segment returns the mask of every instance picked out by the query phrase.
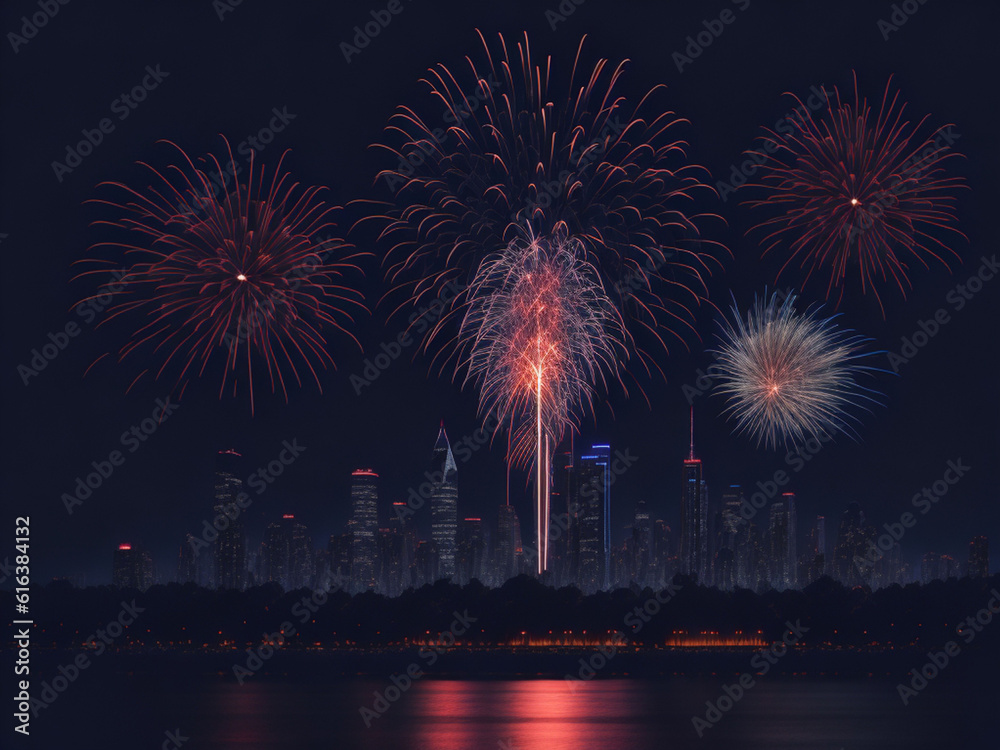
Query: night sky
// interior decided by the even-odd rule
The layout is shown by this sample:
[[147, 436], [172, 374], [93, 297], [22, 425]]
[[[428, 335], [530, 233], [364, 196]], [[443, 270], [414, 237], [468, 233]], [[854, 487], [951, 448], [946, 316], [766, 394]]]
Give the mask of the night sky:
[[[119, 331], [87, 324], [71, 308], [94, 289], [71, 265], [106, 235], [90, 224], [100, 213], [85, 202], [102, 180], [141, 181], [137, 160], [165, 166], [172, 152], [157, 139], [172, 139], [193, 155], [219, 151], [221, 132], [236, 145], [268, 124], [276, 107], [295, 116], [259, 156], [270, 165], [288, 148], [287, 168], [305, 185], [327, 185], [332, 203], [389, 197], [373, 176], [393, 163], [373, 148], [398, 104], [436, 111], [419, 79], [435, 62], [461, 69], [465, 54], [481, 59], [476, 29], [513, 36], [528, 31], [536, 57], [552, 53], [556, 81], [566, 79], [581, 35], [588, 34], [584, 58], [631, 59], [622, 89], [634, 99], [661, 81], [672, 109], [692, 123], [683, 130], [693, 159], [723, 181], [748, 147], [794, 105], [785, 91], [807, 96], [811, 86], [850, 90], [853, 69], [869, 98], [878, 99], [890, 74], [915, 119], [929, 113], [931, 128], [954, 122], [964, 160], [950, 162], [972, 189], [960, 191], [957, 218], [969, 241], [951, 240], [964, 264], [913, 270], [910, 294], [887, 293], [885, 321], [873, 297], [849, 296], [841, 306], [843, 324], [875, 339], [874, 348], [894, 351], [941, 307], [952, 318], [900, 373], [875, 378], [885, 403], [863, 419], [857, 443], [841, 438], [794, 476], [802, 541], [816, 514], [826, 514], [830, 545], [846, 503], [857, 500], [875, 524], [897, 520], [919, 489], [941, 478], [948, 460], [961, 458], [972, 470], [902, 541], [905, 557], [915, 564], [926, 550], [948, 552], [964, 563], [970, 538], [984, 532], [997, 544], [998, 346], [993, 327], [1000, 311], [1000, 280], [991, 281], [959, 312], [947, 296], [996, 252], [997, 146], [995, 33], [1000, 13], [994, 2], [927, 3], [886, 41], [876, 22], [890, 16], [892, 3], [856, 0], [837, 3], [691, 2], [585, 2], [553, 30], [544, 12], [557, 2], [488, 3], [407, 1], [385, 30], [348, 64], [340, 48], [383, 4], [244, 1], [221, 19], [212, 3], [68, 3], [16, 53], [6, 41], [2, 71], [0, 230], [3, 254], [3, 492], [6, 519], [31, 514], [34, 581], [83, 572], [90, 584], [110, 582], [112, 548], [121, 541], [142, 541], [151, 548], [162, 577], [174, 575], [177, 546], [211, 516], [213, 452], [231, 446], [245, 455], [248, 473], [278, 456], [283, 441], [297, 439], [307, 450], [250, 508], [251, 530], [289, 511], [309, 526], [318, 547], [349, 518], [349, 471], [363, 465], [381, 473], [383, 508], [420, 482], [442, 417], [454, 442], [477, 428], [476, 394], [436, 375], [414, 346], [357, 397], [349, 380], [403, 325], [378, 309], [357, 328], [366, 353], [331, 333], [339, 369], [322, 374], [323, 394], [311, 383], [283, 398], [260, 392], [254, 417], [244, 396], [219, 398], [215, 374], [190, 384], [179, 409], [70, 517], [60, 499], [91, 466], [121, 446], [119, 435], [152, 414], [156, 400], [172, 393], [173, 381], [144, 379], [125, 393], [144, 363], [102, 361], [84, 378], [93, 360], [120, 345]], [[650, 403], [613, 389], [577, 442], [609, 442], [639, 458], [613, 489], [614, 539], [619, 541], [639, 498], [677, 530], [682, 459], [687, 449], [687, 402], [681, 389], [712, 361], [692, 336], [689, 353], [676, 346], [663, 364], [668, 380], [645, 383]], [[752, 485], [784, 467], [783, 452], [760, 451], [745, 437], [731, 435], [718, 398], [696, 401], [696, 440], [714, 502], [730, 482]], [[761, 263], [755, 238], [743, 236], [754, 216], [732, 199], [703, 205], [726, 218], [708, 231], [735, 256], [711, 281], [711, 299], [726, 308], [731, 292], [742, 305], [774, 283], [775, 263]], [[506, 493], [502, 452], [481, 450], [459, 468], [459, 515], [494, 519]], [[59, 183], [50, 165], [106, 116], [116, 125], [92, 154]], [[16, 368], [72, 320], [83, 330], [27, 387]], [[680, 74], [670, 56], [728, 7], [736, 20]], [[122, 121], [111, 103], [158, 65], [168, 76]], [[0, 30], [20, 33], [21, 16], [39, 10], [33, 1], [4, 3]], [[372, 304], [383, 292], [377, 261], [371, 260], [363, 286]], [[529, 496], [516, 476], [512, 497], [528, 537]], [[713, 338], [717, 314], [706, 305], [698, 312], [698, 328], [705, 343]], [[363, 229], [349, 236], [363, 250], [382, 253]], [[366, 214], [356, 204], [342, 214], [345, 229]], [[816, 287], [805, 289], [804, 301], [818, 301]]]

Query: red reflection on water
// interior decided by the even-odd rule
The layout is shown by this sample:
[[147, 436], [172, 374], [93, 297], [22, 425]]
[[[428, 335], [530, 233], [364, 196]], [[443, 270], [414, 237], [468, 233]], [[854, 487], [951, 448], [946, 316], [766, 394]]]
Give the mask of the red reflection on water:
[[274, 708], [273, 692], [265, 686], [251, 684], [225, 688], [217, 692], [207, 708], [216, 720], [213, 724], [213, 741], [209, 746], [218, 747], [241, 746], [257, 747], [256, 743], [267, 739], [271, 730], [268, 724], [268, 718], [272, 716]]
[[613, 730], [605, 723], [627, 719], [634, 710], [627, 683], [604, 681], [593, 682], [540, 679], [536, 680], [477, 682], [426, 680], [417, 686], [412, 697], [412, 712], [420, 718], [415, 738], [417, 747], [432, 747], [438, 750], [454, 750], [483, 747], [517, 750], [566, 750], [594, 746], [600, 735]]

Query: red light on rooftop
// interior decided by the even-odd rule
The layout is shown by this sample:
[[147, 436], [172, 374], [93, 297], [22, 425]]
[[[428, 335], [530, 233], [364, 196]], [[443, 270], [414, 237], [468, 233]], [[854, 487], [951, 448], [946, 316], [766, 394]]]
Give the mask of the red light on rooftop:
[[283, 514], [282, 518], [285, 519], [294, 519], [294, 515], [292, 514]]
[[118, 546], [119, 551], [120, 550], [131, 550], [131, 545], [129, 544], [125, 544], [123, 543]]

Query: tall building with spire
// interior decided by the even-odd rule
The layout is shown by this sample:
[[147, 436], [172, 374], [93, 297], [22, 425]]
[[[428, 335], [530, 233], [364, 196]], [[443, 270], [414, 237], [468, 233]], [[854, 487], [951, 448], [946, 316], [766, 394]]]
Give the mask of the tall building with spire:
[[702, 461], [695, 456], [693, 430], [693, 406], [690, 413], [690, 445], [688, 457], [684, 459], [682, 475], [680, 564], [681, 572], [696, 576], [700, 582], [706, 582], [708, 575], [708, 529], [707, 488], [703, 473]]
[[455, 575], [456, 535], [458, 526], [457, 515], [458, 490], [457, 485], [457, 466], [442, 420], [436, 442], [433, 450], [432, 465], [429, 475], [434, 486], [431, 495], [431, 536], [437, 550], [439, 561], [438, 575], [444, 578], [450, 578]]
[[378, 490], [378, 474], [370, 469], [359, 469], [352, 472], [351, 496], [352, 500], [351, 539], [351, 585], [354, 592], [361, 592], [374, 589], [376, 585], [376, 551], [378, 528], [377, 506]]

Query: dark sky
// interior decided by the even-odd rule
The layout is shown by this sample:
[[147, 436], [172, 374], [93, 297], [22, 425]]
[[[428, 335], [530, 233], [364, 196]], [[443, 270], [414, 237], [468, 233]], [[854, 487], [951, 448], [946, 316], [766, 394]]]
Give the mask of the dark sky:
[[[850, 88], [853, 69], [869, 96], [878, 97], [891, 74], [916, 118], [930, 112], [933, 126], [955, 123], [965, 160], [952, 167], [969, 181], [959, 203], [962, 267], [914, 271], [909, 297], [889, 294], [885, 321], [871, 297], [844, 300], [843, 323], [875, 339], [875, 348], [893, 350], [941, 307], [953, 318], [898, 376], [877, 379], [886, 405], [864, 419], [858, 443], [845, 440], [825, 449], [794, 477], [802, 536], [816, 513], [826, 514], [831, 537], [846, 503], [857, 500], [876, 524], [898, 519], [915, 492], [943, 476], [947, 460], [961, 458], [972, 470], [902, 541], [908, 560], [932, 548], [964, 559], [973, 534], [997, 535], [997, 336], [1000, 281], [992, 281], [958, 313], [945, 298], [995, 252], [998, 148], [995, 85], [999, 10], [993, 2], [927, 3], [886, 41], [876, 22], [890, 15], [892, 3], [852, 0], [836, 3], [746, 2], [585, 2], [553, 30], [544, 14], [558, 3], [403, 2], [402, 11], [349, 65], [338, 47], [383, 4], [245, 1], [220, 20], [212, 3], [70, 3], [15, 52], [8, 40], [3, 47], [0, 224], [3, 255], [3, 493], [6, 519], [31, 514], [34, 580], [84, 572], [90, 584], [109, 581], [112, 548], [120, 541], [144, 540], [166, 574], [173, 575], [177, 545], [210, 516], [212, 454], [230, 446], [245, 454], [248, 472], [278, 456], [282, 441], [295, 438], [308, 449], [250, 508], [253, 524], [293, 511], [311, 528], [318, 544], [347, 520], [349, 471], [364, 464], [381, 472], [386, 504], [418, 483], [442, 417], [454, 440], [476, 429], [476, 395], [430, 373], [427, 360], [409, 352], [358, 397], [349, 383], [364, 355], [333, 337], [339, 370], [324, 373], [322, 397], [313, 384], [292, 392], [289, 403], [262, 393], [252, 418], [245, 398], [218, 398], [215, 377], [190, 384], [180, 408], [70, 517], [59, 499], [94, 462], [120, 447], [119, 434], [148, 416], [173, 383], [144, 380], [125, 394], [142, 363], [100, 364], [84, 379], [84, 371], [96, 357], [120, 343], [111, 329], [95, 329], [72, 313], [72, 304], [92, 290], [70, 266], [102, 237], [93, 207], [82, 205], [102, 180], [137, 180], [137, 159], [164, 165], [170, 154], [156, 139], [173, 139], [194, 156], [219, 149], [219, 132], [236, 144], [266, 125], [277, 107], [296, 116], [260, 156], [270, 164], [289, 147], [288, 169], [304, 184], [327, 185], [334, 203], [385, 196], [372, 187], [375, 173], [391, 164], [371, 148], [398, 104], [428, 107], [421, 74], [438, 61], [461, 68], [463, 56], [480, 54], [475, 28], [512, 35], [528, 30], [536, 56], [552, 53], [556, 75], [566, 75], [581, 34], [588, 34], [587, 60], [631, 58], [624, 89], [633, 96], [666, 82], [670, 107], [692, 122], [685, 132], [693, 158], [722, 180], [759, 135], [793, 106], [785, 91], [807, 94], [811, 86]], [[619, 538], [637, 499], [646, 498], [656, 516], [677, 527], [681, 461], [687, 446], [687, 405], [681, 387], [711, 362], [695, 339], [690, 354], [678, 349], [664, 365], [669, 381], [649, 385], [650, 405], [616, 391], [583, 428], [583, 439], [629, 449], [639, 460], [614, 487], [614, 525]], [[717, 399], [697, 402], [696, 440], [714, 499], [731, 481], [751, 485], [785, 467], [782, 453], [767, 452], [730, 433]], [[774, 281], [774, 268], [759, 262], [757, 244], [743, 237], [752, 217], [732, 200], [714, 206], [730, 224], [716, 234], [736, 256], [712, 282], [713, 300], [724, 307], [731, 291], [742, 304]], [[493, 517], [506, 489], [500, 451], [482, 451], [460, 467], [460, 514]], [[58, 182], [50, 164], [107, 116], [116, 127], [78, 168]], [[84, 330], [26, 387], [16, 369], [71, 320]], [[727, 7], [737, 18], [682, 74], [670, 57]], [[111, 103], [156, 67], [169, 74], [125, 120], [118, 120]], [[378, 312], [358, 333], [370, 356], [400, 329]], [[21, 33], [22, 16], [39, 10], [34, 1], [14, 0], [0, 10], [0, 31]], [[715, 330], [711, 309], [704, 308], [697, 324], [706, 342]], [[374, 264], [364, 287], [373, 298], [381, 288]], [[523, 519], [531, 517], [522, 491], [513, 498]], [[353, 238], [364, 250], [379, 251], [362, 232]], [[364, 214], [352, 207], [344, 218], [349, 225]]]

